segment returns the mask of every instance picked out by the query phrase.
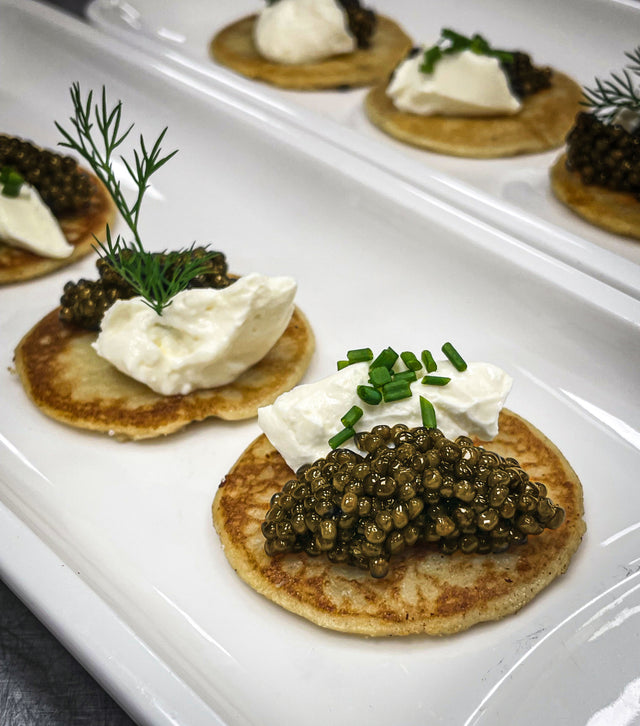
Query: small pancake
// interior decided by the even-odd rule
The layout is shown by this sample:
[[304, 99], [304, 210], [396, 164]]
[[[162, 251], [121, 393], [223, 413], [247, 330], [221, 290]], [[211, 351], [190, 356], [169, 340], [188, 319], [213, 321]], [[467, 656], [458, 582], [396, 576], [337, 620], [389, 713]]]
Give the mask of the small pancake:
[[365, 109], [370, 120], [384, 132], [406, 143], [436, 152], [455, 156], [479, 158], [494, 158], [542, 152], [562, 145], [581, 107], [582, 91], [579, 85], [565, 75], [554, 70], [551, 86], [525, 98], [520, 113], [511, 116], [473, 117], [424, 116], [398, 110], [386, 93], [387, 83], [371, 89], [365, 100]]
[[106, 224], [113, 225], [116, 213], [116, 208], [108, 192], [97, 178], [91, 175], [95, 190], [88, 208], [82, 214], [65, 216], [58, 220], [68, 242], [73, 245], [74, 249], [70, 256], [62, 259], [44, 257], [19, 248], [9, 246], [0, 240], [0, 284], [22, 281], [42, 276], [63, 267], [67, 266], [90, 253], [95, 243], [94, 234], [99, 240], [104, 240]]
[[186, 395], [163, 396], [122, 373], [104, 359], [100, 358], [91, 346], [98, 335], [60, 322], [57, 308], [43, 318], [21, 341], [15, 351], [16, 369], [29, 396], [44, 413], [58, 420], [76, 427], [109, 433], [123, 439], [143, 439], [169, 434], [179, 430], [191, 422], [214, 416], [228, 420], [239, 420], [256, 416], [258, 407], [270, 404], [282, 393], [290, 389], [300, 380], [307, 368], [315, 346], [313, 333], [304, 315], [296, 308], [287, 329], [265, 357], [230, 384], [216, 388], [198, 390]]
[[615, 233], [640, 239], [640, 202], [632, 194], [610, 190], [600, 186], [584, 184], [577, 172], [568, 170], [566, 166], [566, 154], [562, 154], [550, 169], [551, 186], [556, 197], [573, 211], [594, 225]]
[[505, 456], [515, 457], [534, 480], [546, 484], [551, 500], [565, 509], [565, 522], [558, 528], [529, 538], [528, 542], [500, 554], [484, 555], [442, 554], [425, 546], [406, 551], [393, 559], [389, 575], [379, 580], [354, 567], [331, 564], [326, 558], [295, 554], [272, 558], [265, 554], [261, 525], [273, 494], [295, 476], [263, 434], [247, 448], [220, 486], [213, 503], [213, 521], [220, 536], [225, 555], [240, 577], [259, 593], [288, 610], [328, 629], [371, 636], [422, 634], [443, 635], [465, 630], [476, 623], [499, 619], [518, 610], [566, 569], [584, 534], [582, 489], [578, 478], [558, 449], [538, 430], [512, 412], [504, 410], [500, 416], [500, 434], [486, 448]]
[[253, 40], [253, 29], [257, 16], [253, 15], [241, 19], [220, 31], [211, 41], [210, 54], [215, 60], [245, 76], [284, 88], [299, 90], [328, 89], [346, 86], [352, 87], [372, 85], [385, 79], [412, 46], [412, 41], [395, 22], [383, 16], [377, 16], [377, 23], [368, 49], [358, 49], [351, 53], [335, 56], [319, 62], [293, 65], [275, 63], [264, 58], [258, 53]]

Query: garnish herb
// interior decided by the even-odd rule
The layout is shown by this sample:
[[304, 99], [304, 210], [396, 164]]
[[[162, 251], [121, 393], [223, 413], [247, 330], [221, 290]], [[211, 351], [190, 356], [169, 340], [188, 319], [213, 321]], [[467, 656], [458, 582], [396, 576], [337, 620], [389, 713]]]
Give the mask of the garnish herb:
[[437, 365], [430, 351], [428, 350], [423, 350], [421, 356], [424, 366], [428, 374], [429, 373], [433, 372], [437, 369]]
[[363, 348], [359, 349], [354, 349], [347, 352], [347, 358], [350, 363], [363, 362], [369, 361], [373, 359], [373, 351], [369, 348]]
[[583, 92], [586, 99], [582, 104], [590, 107], [595, 116], [605, 123], [612, 122], [617, 113], [623, 109], [640, 112], [640, 87], [637, 79], [635, 85], [633, 76], [640, 79], [640, 45], [633, 52], [625, 52], [625, 56], [632, 62], [625, 66], [621, 73], [612, 73], [610, 79], [605, 80], [595, 79], [595, 88], [583, 88]]
[[382, 392], [371, 386], [359, 385], [356, 390], [360, 399], [371, 405], [377, 405], [381, 403], [382, 399]]
[[332, 437], [328, 442], [331, 448], [334, 449], [340, 447], [344, 443], [355, 435], [355, 430], [351, 427], [345, 427], [345, 428]]
[[93, 103], [93, 90], [83, 100], [78, 82], [69, 89], [75, 114], [70, 118], [71, 130], [67, 130], [59, 123], [54, 124], [64, 139], [59, 145], [73, 150], [85, 159], [93, 171], [108, 190], [117, 208], [135, 240], [128, 246], [120, 235], [113, 239], [108, 225], [105, 244], [96, 239], [98, 254], [143, 297], [145, 303], [160, 315], [177, 293], [185, 289], [192, 279], [205, 271], [210, 260], [220, 253], [213, 251], [201, 256], [191, 264], [177, 265], [178, 255], [183, 251], [154, 255], [144, 249], [138, 230], [138, 223], [142, 201], [152, 175], [176, 154], [177, 149], [163, 157], [161, 147], [167, 128], [163, 130], [150, 149], [141, 134], [139, 138], [139, 149], [133, 151], [133, 163], [119, 157], [137, 188], [136, 200], [131, 205], [127, 202], [113, 170], [113, 157], [133, 129], [133, 124], [121, 132], [122, 114], [122, 102], [118, 101], [112, 109], [108, 108], [106, 90], [103, 86], [100, 102]]
[[448, 377], [428, 375], [422, 378], [422, 384], [427, 385], [443, 386], [450, 382], [451, 379]]
[[420, 397], [420, 406], [423, 425], [427, 428], [436, 428], [436, 417], [435, 410], [432, 403], [427, 399], [421, 396]]
[[444, 56], [459, 53], [468, 49], [477, 54], [496, 58], [502, 62], [513, 62], [513, 54], [507, 51], [492, 48], [486, 39], [478, 34], [468, 37], [447, 28], [441, 30], [441, 37], [435, 45], [425, 50], [423, 60], [420, 71], [426, 74], [432, 74], [436, 65]]
[[413, 352], [409, 351], [405, 351], [400, 354], [401, 359], [409, 370], [417, 371], [421, 369], [422, 365]]
[[446, 342], [442, 347], [441, 350], [456, 369], [461, 372], [467, 369], [467, 364], [454, 347], [450, 342]]
[[361, 418], [363, 414], [363, 409], [355, 405], [340, 419], [344, 427], [347, 428], [353, 427], [356, 422]]
[[19, 195], [21, 188], [25, 181], [21, 174], [11, 167], [5, 166], [0, 169], [0, 184], [2, 187], [1, 193], [5, 196], [13, 198], [17, 197]]

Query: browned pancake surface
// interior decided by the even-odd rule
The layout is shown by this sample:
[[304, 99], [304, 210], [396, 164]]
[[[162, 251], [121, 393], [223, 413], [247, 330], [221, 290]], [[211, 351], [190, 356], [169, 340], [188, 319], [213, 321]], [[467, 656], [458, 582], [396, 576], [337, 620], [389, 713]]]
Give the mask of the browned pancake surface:
[[69, 257], [60, 259], [48, 258], [5, 244], [0, 239], [0, 284], [22, 281], [38, 277], [68, 265], [91, 252], [95, 243], [94, 234], [103, 241], [107, 224], [112, 225], [115, 218], [115, 206], [108, 192], [97, 178], [92, 176], [95, 190], [87, 210], [79, 215], [66, 216], [58, 220], [68, 242], [75, 248]]
[[523, 545], [498, 555], [443, 555], [432, 549], [415, 548], [392, 560], [392, 566], [386, 578], [376, 580], [357, 568], [331, 564], [326, 558], [295, 554], [272, 558], [264, 553], [264, 539], [260, 528], [272, 495], [295, 476], [264, 435], [255, 440], [242, 455], [218, 490], [213, 505], [213, 519], [227, 558], [240, 577], [258, 592], [290, 611], [329, 629], [372, 636], [424, 633], [435, 635], [451, 634], [483, 621], [499, 619], [518, 610], [556, 577], [565, 571], [584, 534], [582, 489], [578, 478], [558, 449], [535, 428], [512, 412], [502, 411], [499, 436], [485, 447], [504, 456], [516, 457], [532, 479], [545, 483], [553, 501], [565, 509], [566, 521], [556, 531], [546, 530]]
[[342, 86], [363, 86], [381, 82], [413, 46], [411, 40], [395, 22], [383, 16], [377, 16], [377, 24], [368, 49], [358, 49], [352, 53], [332, 57], [320, 62], [292, 65], [274, 63], [260, 56], [253, 42], [253, 32], [256, 16], [252, 14], [224, 28], [211, 40], [210, 53], [216, 61], [250, 78], [267, 82], [280, 87], [298, 90], [327, 89]]
[[582, 98], [581, 88], [569, 77], [556, 71], [553, 75], [551, 87], [525, 98], [520, 112], [515, 115], [474, 118], [435, 116], [423, 116], [398, 110], [386, 93], [386, 83], [371, 90], [365, 101], [365, 109], [370, 120], [383, 131], [400, 140], [412, 145], [449, 155], [480, 158], [493, 158], [541, 152], [561, 146], [580, 109], [579, 103]]
[[552, 167], [550, 172], [552, 189], [557, 198], [573, 211], [594, 225], [615, 233], [640, 239], [640, 202], [631, 193], [617, 192], [595, 185], [586, 185], [582, 182], [579, 173], [566, 169], [566, 154], [562, 154]]
[[111, 433], [121, 438], [141, 439], [172, 433], [192, 422], [215, 416], [229, 420], [238, 420], [256, 416], [258, 406], [270, 404], [279, 395], [294, 386], [300, 379], [308, 366], [315, 345], [313, 333], [304, 315], [296, 308], [287, 329], [266, 356], [232, 383], [221, 387], [196, 391], [186, 395], [163, 396], [120, 372], [96, 353], [91, 346], [98, 335], [60, 322], [56, 309], [40, 321], [20, 342], [15, 353], [16, 369], [29, 396], [49, 416], [76, 427]]

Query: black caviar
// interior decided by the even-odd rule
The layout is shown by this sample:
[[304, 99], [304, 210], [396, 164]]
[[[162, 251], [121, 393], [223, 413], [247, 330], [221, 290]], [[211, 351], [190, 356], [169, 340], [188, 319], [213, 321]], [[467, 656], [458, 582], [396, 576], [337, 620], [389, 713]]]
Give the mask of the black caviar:
[[[76, 325], [89, 330], [99, 330], [104, 313], [118, 299], [127, 300], [138, 294], [133, 287], [116, 272], [106, 259], [99, 258], [96, 263], [100, 278], [94, 281], [82, 279], [77, 282], [66, 282], [60, 302], [60, 318], [63, 322]], [[226, 256], [222, 253], [218, 253], [209, 260], [205, 271], [190, 281], [188, 288], [224, 288], [230, 285], [234, 278], [228, 274]], [[197, 259], [211, 253], [204, 246], [180, 253], [173, 264], [168, 267], [167, 275], [170, 279], [174, 265], [180, 265], [184, 254]], [[131, 255], [136, 253], [124, 248], [119, 255]], [[163, 258], [164, 253], [152, 253]]]
[[510, 52], [511, 60], [501, 60], [501, 66], [508, 78], [511, 91], [520, 99], [534, 94], [541, 90], [551, 86], [552, 70], [548, 67], [537, 67], [533, 65], [528, 54], [518, 51]]
[[434, 543], [444, 555], [456, 552], [485, 554], [503, 552], [512, 545], [526, 543], [528, 536], [561, 526], [565, 512], [548, 498], [545, 485], [531, 481], [515, 459], [502, 457], [475, 445], [468, 436], [449, 441], [438, 429], [413, 428], [398, 424], [392, 427], [380, 426], [356, 435], [356, 444], [366, 455], [338, 448], [310, 465], [302, 466], [292, 480], [273, 496], [262, 527], [266, 554], [273, 555], [303, 551], [312, 556], [325, 554], [331, 562], [355, 565], [378, 579], [387, 575], [392, 557], [417, 544]]
[[369, 48], [371, 39], [376, 26], [376, 16], [373, 11], [361, 6], [359, 0], [339, 0], [340, 4], [346, 13], [350, 32], [356, 40], [358, 48], [365, 49]]
[[0, 134], [0, 167], [11, 167], [23, 176], [25, 180], [35, 188], [56, 217], [80, 212], [87, 207], [94, 191], [93, 183], [89, 175], [81, 170], [74, 159], [69, 156], [64, 156], [38, 147], [29, 142], [16, 137]]
[[631, 133], [616, 123], [606, 123], [591, 113], [583, 112], [578, 115], [575, 125], [567, 137], [567, 168], [578, 173], [583, 183], [587, 185], [593, 184], [615, 191], [628, 192], [640, 201], [640, 130]]

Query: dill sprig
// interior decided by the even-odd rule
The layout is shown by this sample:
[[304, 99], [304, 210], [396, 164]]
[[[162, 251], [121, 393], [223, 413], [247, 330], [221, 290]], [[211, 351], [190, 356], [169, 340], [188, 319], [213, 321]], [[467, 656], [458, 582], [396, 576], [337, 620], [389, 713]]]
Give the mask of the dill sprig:
[[450, 29], [444, 28], [441, 32], [441, 37], [435, 45], [425, 50], [420, 71], [426, 74], [433, 73], [435, 66], [444, 56], [459, 53], [468, 49], [477, 54], [496, 58], [502, 62], [512, 62], [513, 54], [507, 51], [492, 48], [486, 39], [478, 34], [468, 37]]
[[621, 73], [612, 73], [610, 79], [603, 81], [595, 77], [595, 88], [583, 88], [585, 99], [583, 105], [591, 107], [593, 113], [604, 123], [610, 123], [621, 109], [627, 109], [640, 112], [640, 87], [634, 83], [634, 76], [640, 79], [640, 45], [633, 52], [625, 52], [625, 56], [632, 62], [624, 67]]
[[73, 150], [85, 159], [95, 174], [106, 187], [122, 217], [133, 235], [135, 241], [128, 246], [120, 235], [113, 239], [108, 224], [106, 230], [106, 242], [102, 243], [96, 238], [98, 254], [124, 279], [128, 282], [150, 307], [160, 315], [177, 293], [187, 288], [192, 279], [206, 271], [209, 262], [218, 252], [210, 251], [193, 258], [189, 255], [195, 247], [175, 252], [151, 253], [145, 250], [137, 230], [141, 206], [151, 176], [176, 154], [175, 150], [163, 157], [161, 146], [168, 128], [164, 128], [149, 150], [141, 134], [139, 138], [139, 149], [133, 150], [133, 164], [120, 155], [119, 157], [137, 188], [137, 195], [132, 205], [128, 203], [113, 170], [113, 156], [130, 134], [134, 124], [122, 131], [122, 102], [118, 101], [112, 109], [108, 107], [105, 87], [103, 86], [100, 102], [93, 104], [93, 90], [83, 100], [79, 84], [74, 82], [70, 90], [74, 114], [69, 120], [73, 129], [69, 131], [56, 121], [55, 125], [64, 138], [59, 145]]

